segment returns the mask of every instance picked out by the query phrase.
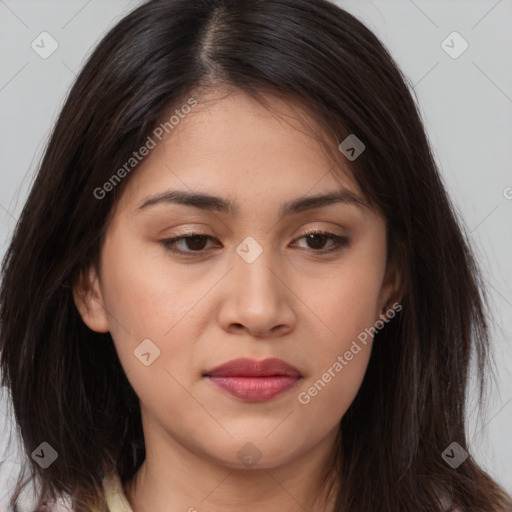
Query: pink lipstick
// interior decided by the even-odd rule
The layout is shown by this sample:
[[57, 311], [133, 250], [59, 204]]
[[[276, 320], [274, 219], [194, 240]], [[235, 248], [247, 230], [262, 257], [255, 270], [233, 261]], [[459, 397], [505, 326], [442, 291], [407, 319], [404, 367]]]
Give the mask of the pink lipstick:
[[207, 378], [217, 387], [233, 396], [248, 402], [261, 402], [269, 400], [287, 391], [296, 385], [302, 377], [298, 369], [279, 359], [272, 358], [261, 361], [244, 358], [229, 361], [202, 374]]

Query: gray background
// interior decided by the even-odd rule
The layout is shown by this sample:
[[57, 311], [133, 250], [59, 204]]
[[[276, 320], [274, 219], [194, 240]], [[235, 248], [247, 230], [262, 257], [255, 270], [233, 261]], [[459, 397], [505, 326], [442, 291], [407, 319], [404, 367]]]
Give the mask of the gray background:
[[[512, 110], [512, 0], [374, 0], [354, 0], [337, 2], [366, 23], [388, 47], [413, 86], [432, 145], [449, 191], [466, 225], [486, 277], [495, 316], [493, 334], [498, 380], [492, 386], [484, 417], [477, 418], [473, 391], [468, 409], [470, 420], [468, 426], [472, 454], [512, 494], [512, 443], [510, 436], [512, 421], [512, 353], [510, 331], [512, 313]], [[0, 257], [3, 255], [30, 186], [42, 151], [69, 87], [87, 55], [109, 28], [127, 12], [138, 5], [138, 1], [63, 0], [57, 1], [0, 0]], [[8, 493], [8, 480], [16, 475], [20, 455], [15, 445], [6, 446], [7, 426], [4, 416], [9, 406], [3, 388], [0, 409], [1, 452], [7, 448], [7, 464], [0, 470], [0, 511], [5, 510], [5, 497]], [[45, 30], [58, 42], [58, 49], [44, 60], [30, 46]], [[450, 57], [441, 44], [453, 31], [458, 31], [470, 47], [457, 58]], [[452, 53], [462, 48], [461, 41], [450, 37], [447, 41]]]

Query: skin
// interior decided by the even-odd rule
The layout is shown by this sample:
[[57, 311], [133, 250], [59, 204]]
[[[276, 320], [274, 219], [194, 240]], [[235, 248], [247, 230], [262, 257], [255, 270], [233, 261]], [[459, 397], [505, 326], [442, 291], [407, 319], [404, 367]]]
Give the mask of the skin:
[[[134, 512], [174, 510], [221, 511], [275, 511], [332, 510], [332, 504], [323, 507], [313, 502], [321, 494], [319, 474], [333, 452], [339, 422], [358, 392], [370, 357], [371, 341], [307, 404], [299, 403], [298, 394], [309, 389], [344, 354], [359, 334], [378, 320], [385, 304], [394, 303], [397, 278], [386, 271], [386, 220], [367, 206], [339, 203], [279, 219], [278, 212], [282, 202], [345, 188], [364, 197], [345, 168], [335, 173], [318, 142], [241, 92], [235, 92], [198, 105], [140, 165], [130, 178], [110, 221], [102, 249], [99, 273], [93, 266], [74, 290], [75, 301], [85, 323], [96, 332], [110, 331], [123, 368], [140, 401], [147, 457], [134, 479], [124, 486]], [[202, 376], [203, 372], [237, 357], [281, 358], [299, 369], [303, 378], [295, 388], [264, 403], [247, 403], [217, 389]], [[169, 190], [205, 192], [237, 202], [239, 214], [203, 211], [189, 206], [163, 203], [137, 210], [146, 199]], [[203, 251], [199, 257], [178, 256], [162, 246], [161, 239], [189, 234], [187, 229], [214, 237], [195, 244], [181, 240], [176, 247], [188, 252]], [[322, 256], [320, 251], [337, 246], [330, 238], [310, 240], [304, 236], [314, 228], [349, 238], [349, 244]], [[147, 367], [133, 353], [142, 340], [150, 338], [161, 354]], [[235, 250], [250, 235], [264, 250], [254, 262], [248, 264]], [[262, 456], [257, 463], [249, 467], [236, 455], [250, 441]], [[297, 107], [270, 97], [271, 104], [292, 119], [298, 119]]]

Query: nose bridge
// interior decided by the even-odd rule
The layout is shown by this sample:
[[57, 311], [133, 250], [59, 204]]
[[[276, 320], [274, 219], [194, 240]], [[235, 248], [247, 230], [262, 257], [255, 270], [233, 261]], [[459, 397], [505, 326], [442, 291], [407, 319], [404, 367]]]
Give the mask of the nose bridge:
[[275, 268], [276, 262], [274, 251], [268, 245], [268, 240], [259, 242], [253, 237], [248, 237], [238, 245], [236, 249], [234, 280], [237, 287], [238, 299], [243, 302], [249, 300], [254, 308], [258, 309], [266, 307], [275, 307], [281, 285], [280, 281], [274, 276], [279, 271]]
[[270, 236], [260, 235], [261, 243], [252, 237], [247, 237], [236, 247], [232, 262], [233, 267], [219, 314], [218, 320], [222, 328], [227, 332], [238, 332], [242, 328], [252, 336], [260, 338], [279, 336], [292, 331], [296, 323], [294, 308], [290, 301], [292, 296], [287, 294], [283, 265], [277, 250], [270, 246]]

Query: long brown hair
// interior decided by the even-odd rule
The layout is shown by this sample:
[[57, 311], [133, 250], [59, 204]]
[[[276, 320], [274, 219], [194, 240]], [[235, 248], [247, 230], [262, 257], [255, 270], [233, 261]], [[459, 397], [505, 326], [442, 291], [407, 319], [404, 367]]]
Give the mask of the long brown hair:
[[[100, 42], [77, 77], [57, 121], [3, 263], [0, 302], [2, 378], [10, 393], [31, 476], [41, 482], [37, 507], [69, 493], [78, 512], [106, 506], [100, 483], [105, 471], [114, 468], [124, 483], [136, 473], [146, 455], [138, 399], [122, 370], [110, 334], [93, 333], [84, 324], [73, 302], [72, 286], [82, 270], [98, 259], [108, 216], [136, 167], [100, 199], [97, 192], [149, 137], [164, 115], [176, 109], [191, 92], [221, 86], [235, 87], [263, 101], [266, 93], [299, 102], [331, 142], [332, 161], [348, 163], [336, 146], [351, 133], [364, 142], [365, 151], [349, 165], [360, 188], [387, 219], [389, 258], [399, 268], [404, 280], [403, 310], [376, 337], [365, 379], [355, 399], [341, 421], [334, 470], [337, 475], [336, 511], [431, 512], [445, 510], [440, 499], [462, 510], [497, 512], [512, 508], [508, 495], [475, 463], [467, 444], [464, 415], [471, 358], [476, 357], [482, 401], [490, 355], [485, 290], [463, 227], [445, 191], [407, 80], [378, 38], [355, 17], [326, 0], [150, 0], [123, 18]], [[59, 454], [56, 460], [44, 470], [30, 455], [45, 441]], [[442, 454], [454, 441], [470, 455], [456, 469], [447, 463]], [[9, 505], [15, 507], [24, 483], [21, 475]]]

